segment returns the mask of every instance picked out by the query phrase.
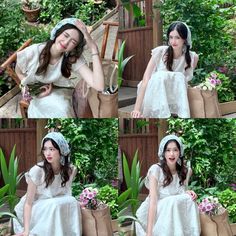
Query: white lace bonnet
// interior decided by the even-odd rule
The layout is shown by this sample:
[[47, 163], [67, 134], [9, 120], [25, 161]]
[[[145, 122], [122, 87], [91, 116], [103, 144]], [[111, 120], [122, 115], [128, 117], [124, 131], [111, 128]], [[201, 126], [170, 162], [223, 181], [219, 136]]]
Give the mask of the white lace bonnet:
[[174, 140], [178, 142], [180, 146], [180, 156], [182, 157], [184, 154], [184, 147], [181, 140], [180, 139], [180, 138], [175, 135], [168, 135], [164, 137], [161, 141], [159, 145], [158, 155], [161, 161], [162, 160], [164, 159], [164, 154], [163, 156], [164, 150], [164, 148], [167, 142], [171, 140]]
[[57, 23], [55, 27], [51, 30], [50, 36], [50, 40], [54, 40], [56, 35], [56, 32], [63, 26], [67, 24], [71, 24], [76, 26], [76, 24], [77, 18], [66, 18]]
[[51, 132], [47, 134], [42, 140], [41, 144], [41, 148], [43, 148], [43, 143], [46, 138], [49, 138], [56, 142], [59, 147], [60, 151], [62, 156], [66, 156], [69, 155], [70, 151], [70, 149], [68, 143], [64, 137], [60, 132]]

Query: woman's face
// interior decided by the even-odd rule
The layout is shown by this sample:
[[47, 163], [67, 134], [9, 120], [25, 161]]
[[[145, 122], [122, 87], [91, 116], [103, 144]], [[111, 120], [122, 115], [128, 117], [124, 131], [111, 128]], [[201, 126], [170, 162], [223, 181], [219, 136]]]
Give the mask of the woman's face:
[[180, 150], [179, 150], [177, 145], [175, 141], [171, 141], [169, 144], [168, 142], [164, 155], [168, 166], [172, 166], [176, 164], [177, 161], [180, 156]]
[[169, 37], [169, 44], [172, 46], [173, 50], [182, 50], [185, 40], [180, 37], [179, 33], [175, 30], [174, 30], [170, 32]]
[[64, 31], [56, 38], [55, 43], [56, 49], [60, 52], [69, 52], [71, 51], [78, 45], [79, 41], [79, 32], [75, 29], [68, 29]]
[[50, 140], [49, 140], [44, 143], [43, 151], [42, 149], [43, 153], [43, 154], [48, 163], [53, 164], [59, 164], [60, 162], [60, 154], [59, 150], [55, 148]]

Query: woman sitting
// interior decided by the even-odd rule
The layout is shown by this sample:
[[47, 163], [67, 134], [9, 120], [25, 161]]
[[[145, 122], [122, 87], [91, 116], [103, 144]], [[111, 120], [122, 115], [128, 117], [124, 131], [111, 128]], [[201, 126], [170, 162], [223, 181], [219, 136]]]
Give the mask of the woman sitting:
[[[28, 110], [28, 118], [44, 118], [75, 117], [72, 106], [72, 88], [74, 88], [79, 81], [74, 78], [81, 76], [88, 84], [90, 86], [99, 91], [104, 90], [104, 78], [101, 61], [96, 43], [92, 39], [83, 22], [75, 18], [68, 18], [59, 22], [51, 31], [50, 40], [45, 43], [35, 44], [17, 53], [17, 59], [16, 72], [20, 79], [24, 98], [31, 101]], [[92, 53], [93, 71], [88, 67], [83, 56], [82, 57], [83, 48], [86, 42]], [[37, 86], [39, 91], [34, 91]]]

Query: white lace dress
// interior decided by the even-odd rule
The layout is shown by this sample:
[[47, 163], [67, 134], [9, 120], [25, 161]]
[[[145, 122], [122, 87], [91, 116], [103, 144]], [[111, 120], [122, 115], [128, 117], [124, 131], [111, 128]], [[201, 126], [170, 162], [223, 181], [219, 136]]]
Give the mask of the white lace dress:
[[[172, 65], [173, 71], [168, 71], [164, 62], [163, 57], [168, 47], [166, 46], [161, 46], [152, 50], [152, 56], [155, 62], [156, 62], [156, 66], [148, 83], [145, 93], [141, 111], [144, 117], [153, 118], [167, 118], [171, 116], [171, 114], [177, 114], [181, 118], [190, 118], [190, 113], [188, 100], [187, 93], [187, 82], [191, 80], [193, 76], [193, 67], [195, 52], [190, 51], [191, 63], [191, 67], [185, 71], [186, 64], [185, 59], [185, 55], [183, 55], [177, 59], [174, 59], [173, 66]], [[140, 83], [138, 86], [138, 92], [139, 90]]]
[[[158, 182], [157, 197], [158, 197], [157, 204], [156, 217], [153, 228], [153, 236], [200, 236], [200, 227], [199, 214], [197, 204], [193, 201], [189, 195], [185, 193], [185, 186], [179, 186], [179, 178], [177, 174], [173, 176], [173, 180], [169, 186], [165, 187], [162, 186], [164, 179], [164, 175], [162, 170], [160, 166], [155, 164], [150, 167], [147, 175], [145, 184], [148, 189], [149, 187], [149, 180], [150, 176], [154, 176]], [[136, 232], [137, 236], [146, 236], [149, 202], [149, 195], [144, 202], [140, 206], [136, 213], [137, 217], [142, 224], [142, 226], [138, 223], [136, 223]]]
[[[73, 172], [70, 178], [65, 187], [61, 187], [61, 175], [55, 175], [55, 178], [52, 184], [45, 188], [45, 184], [44, 177], [45, 177], [44, 170], [37, 165], [42, 165], [42, 163], [38, 163], [38, 164], [31, 168], [30, 171], [25, 174], [26, 180], [28, 183], [29, 179], [37, 186], [36, 192], [35, 199], [33, 203], [31, 216], [30, 227], [30, 236], [63, 236], [67, 235], [74, 236], [82, 236], [81, 216], [80, 209], [77, 202], [75, 198], [71, 196], [71, 186], [75, 173], [75, 168], [73, 168]], [[14, 232], [19, 233], [23, 232], [23, 214], [24, 206], [26, 195], [24, 195], [16, 206], [15, 211], [19, 221], [13, 219]]]
[[80, 57], [75, 64], [72, 64], [72, 73], [71, 78], [66, 78], [62, 76], [61, 72], [62, 56], [57, 63], [53, 65], [49, 64], [47, 71], [45, 75], [37, 75], [35, 74], [39, 65], [39, 57], [40, 53], [46, 44], [44, 43], [32, 45], [21, 51], [17, 53], [17, 65], [25, 76], [25, 78], [20, 82], [24, 86], [28, 84], [33, 84], [39, 82], [47, 84], [52, 83], [57, 86], [62, 88], [53, 88], [51, 94], [42, 98], [34, 97], [30, 102], [28, 110], [28, 118], [66, 118], [75, 117], [72, 105], [72, 97], [73, 89], [80, 80], [79, 73], [80, 67], [86, 63], [83, 56]]

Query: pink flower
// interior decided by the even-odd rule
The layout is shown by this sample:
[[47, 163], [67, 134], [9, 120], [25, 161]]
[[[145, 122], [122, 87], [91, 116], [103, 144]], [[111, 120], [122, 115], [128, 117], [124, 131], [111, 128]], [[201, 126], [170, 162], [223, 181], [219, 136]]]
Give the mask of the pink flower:
[[210, 83], [214, 85], [218, 84], [217, 83], [216, 79], [210, 79]]
[[213, 73], [210, 74], [211, 78], [216, 79], [217, 78], [217, 74]]
[[93, 210], [97, 209], [98, 203], [96, 198], [98, 191], [97, 189], [94, 189], [90, 187], [89, 188], [85, 188], [82, 192], [79, 197], [80, 200], [80, 204], [84, 207], [88, 208], [89, 209], [93, 209]]

